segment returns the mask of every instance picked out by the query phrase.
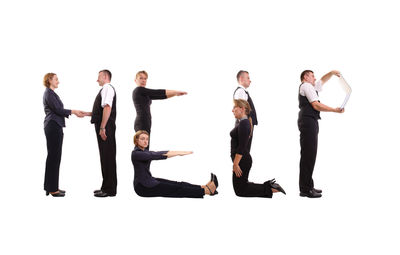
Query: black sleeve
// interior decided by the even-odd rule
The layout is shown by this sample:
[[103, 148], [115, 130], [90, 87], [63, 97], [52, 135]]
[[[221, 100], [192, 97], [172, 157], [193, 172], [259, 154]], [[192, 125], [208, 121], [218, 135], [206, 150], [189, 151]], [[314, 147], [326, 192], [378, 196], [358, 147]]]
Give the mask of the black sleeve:
[[168, 157], [163, 155], [169, 151], [160, 151], [156, 152], [152, 151], [140, 151], [134, 150], [132, 153], [132, 161], [135, 160], [143, 161], [154, 160], [160, 160], [165, 159]]
[[237, 150], [237, 154], [243, 155], [247, 147], [248, 141], [249, 143], [250, 129], [250, 123], [248, 119], [246, 119], [239, 122], [238, 131], [238, 139], [239, 141]]
[[166, 94], [166, 90], [164, 89], [154, 89], [142, 88], [141, 91], [142, 94], [150, 97], [150, 99], [154, 100], [161, 99], [165, 99], [167, 98]]

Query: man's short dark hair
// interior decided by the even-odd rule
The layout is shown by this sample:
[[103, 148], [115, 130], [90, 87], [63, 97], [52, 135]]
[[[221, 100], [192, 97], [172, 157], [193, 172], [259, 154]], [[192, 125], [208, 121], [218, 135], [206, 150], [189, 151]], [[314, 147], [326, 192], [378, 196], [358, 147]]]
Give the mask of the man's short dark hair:
[[105, 74], [106, 74], [106, 75], [109, 79], [111, 82], [112, 75], [110, 71], [106, 69], [102, 70], [98, 73], [102, 73], [101, 72]]
[[237, 74], [236, 78], [237, 76], [237, 81], [239, 81], [239, 77], [240, 78], [242, 74], [247, 73], [248, 75], [248, 71], [240, 70]]
[[307, 75], [309, 73], [313, 73], [313, 71], [311, 70], [304, 70], [301, 74], [300, 76], [301, 80], [302, 83], [306, 74]]

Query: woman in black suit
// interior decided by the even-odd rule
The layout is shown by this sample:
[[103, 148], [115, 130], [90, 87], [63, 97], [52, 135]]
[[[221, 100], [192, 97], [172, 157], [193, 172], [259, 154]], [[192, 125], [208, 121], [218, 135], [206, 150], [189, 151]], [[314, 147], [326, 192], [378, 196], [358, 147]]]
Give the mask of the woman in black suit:
[[252, 164], [252, 158], [250, 154], [249, 141], [252, 135], [253, 126], [252, 125], [252, 119], [248, 117], [251, 110], [248, 102], [241, 99], [238, 100], [234, 100], [234, 107], [232, 111], [235, 117], [239, 122], [230, 133], [231, 139], [231, 157], [233, 164], [233, 185], [236, 195], [242, 197], [263, 197], [272, 198], [273, 193], [278, 192], [286, 193], [280, 185], [276, 183], [274, 179], [267, 181], [262, 184], [258, 184], [247, 181]]
[[47, 73], [44, 77], [43, 83], [46, 88], [43, 97], [44, 110], [46, 115], [44, 122], [44, 129], [47, 142], [47, 149], [48, 153], [46, 161], [45, 177], [44, 184], [44, 189], [47, 195], [51, 194], [54, 197], [61, 197], [65, 196], [65, 191], [59, 189], [59, 170], [62, 152], [63, 134], [62, 128], [65, 127], [65, 117], [69, 118], [69, 115], [74, 114], [79, 117], [83, 117], [83, 111], [64, 109], [64, 106], [58, 95], [53, 91], [58, 87], [59, 83], [58, 76], [54, 73]]
[[151, 131], [152, 119], [151, 115], [150, 106], [153, 100], [160, 100], [170, 98], [176, 96], [180, 96], [188, 94], [182, 91], [169, 90], [163, 89], [150, 89], [146, 88], [147, 83], [148, 75], [146, 71], [139, 71], [136, 75], [135, 82], [138, 86], [133, 90], [132, 97], [133, 101], [136, 111], [136, 117], [134, 125], [135, 132], [142, 130], [146, 130], [150, 135]]
[[148, 150], [149, 135], [147, 131], [143, 130], [140, 130], [134, 134], [134, 143], [136, 147], [132, 152], [131, 158], [134, 168], [134, 187], [135, 191], [139, 196], [146, 197], [176, 197], [180, 198], [184, 197], [189, 198], [202, 198], [206, 195], [213, 195], [217, 194], [218, 181], [215, 175], [211, 173], [211, 179], [206, 185], [194, 185], [189, 183], [172, 181], [159, 178], [155, 178], [151, 175], [150, 168], [151, 161], [165, 159], [176, 156], [182, 156], [192, 154], [192, 151], [159, 151], [157, 152]]

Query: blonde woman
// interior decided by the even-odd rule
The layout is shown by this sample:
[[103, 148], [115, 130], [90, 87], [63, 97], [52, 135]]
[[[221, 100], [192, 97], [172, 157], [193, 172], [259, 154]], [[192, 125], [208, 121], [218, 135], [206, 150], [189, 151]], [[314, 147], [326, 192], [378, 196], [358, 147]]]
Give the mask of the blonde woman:
[[85, 116], [83, 111], [65, 109], [63, 104], [59, 96], [55, 92], [59, 85], [59, 81], [57, 75], [54, 73], [47, 73], [44, 77], [43, 83], [46, 88], [43, 97], [43, 102], [45, 114], [44, 128], [47, 144], [47, 149], [48, 153], [46, 161], [44, 188], [46, 195], [50, 194], [54, 197], [61, 197], [65, 196], [65, 191], [59, 189], [59, 171], [61, 159], [63, 138], [63, 127], [65, 127], [65, 118], [69, 118], [69, 115], [74, 114], [79, 117]]
[[279, 184], [275, 183], [274, 179], [267, 181], [262, 184], [258, 184], [247, 181], [252, 164], [252, 158], [250, 154], [250, 148], [249, 140], [251, 139], [253, 126], [252, 124], [252, 120], [249, 116], [251, 109], [249, 103], [243, 99], [239, 99], [234, 101], [234, 106], [232, 111], [235, 117], [239, 122], [230, 133], [231, 139], [231, 156], [233, 163], [233, 185], [236, 195], [242, 197], [264, 197], [271, 198], [274, 192], [281, 192], [286, 194], [283, 188]]

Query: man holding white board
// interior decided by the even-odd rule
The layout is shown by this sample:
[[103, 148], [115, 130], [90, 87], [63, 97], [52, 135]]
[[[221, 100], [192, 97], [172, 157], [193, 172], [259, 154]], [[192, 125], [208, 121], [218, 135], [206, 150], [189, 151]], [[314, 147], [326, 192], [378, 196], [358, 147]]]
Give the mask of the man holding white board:
[[301, 158], [300, 161], [300, 176], [299, 180], [300, 192], [301, 197], [318, 198], [322, 196], [322, 190], [316, 189], [314, 187], [314, 183], [312, 178], [317, 152], [319, 127], [318, 122], [320, 118], [320, 111], [341, 113], [345, 112], [343, 108], [333, 108], [320, 103], [318, 94], [322, 89], [322, 85], [330, 79], [334, 75], [340, 77], [340, 72], [335, 70], [332, 71], [324, 75], [321, 79], [317, 81], [312, 70], [306, 70], [301, 73], [301, 81], [302, 83], [299, 88], [299, 93], [298, 97], [299, 101], [299, 108], [300, 108], [298, 120], [298, 127], [300, 131]]

